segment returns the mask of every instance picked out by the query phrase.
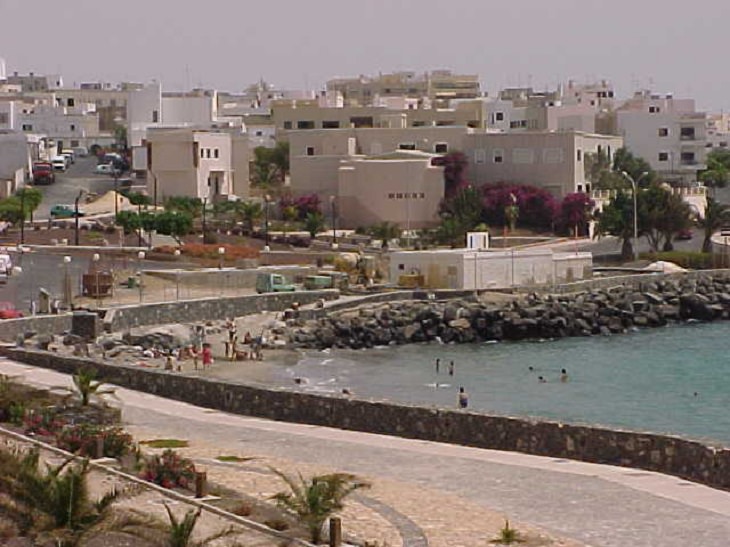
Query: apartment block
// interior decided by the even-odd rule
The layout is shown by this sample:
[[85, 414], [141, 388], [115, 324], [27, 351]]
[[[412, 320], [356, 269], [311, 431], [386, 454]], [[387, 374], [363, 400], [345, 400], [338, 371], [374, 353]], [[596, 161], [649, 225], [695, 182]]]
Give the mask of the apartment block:
[[186, 196], [215, 201], [228, 200], [233, 196], [244, 197], [249, 196], [249, 149], [247, 136], [241, 133], [185, 128], [157, 128], [149, 130], [146, 141], [147, 155], [147, 193], [158, 201], [174, 196]]
[[724, 112], [717, 114], [711, 114], [707, 116], [706, 125], [706, 147], [709, 151], [712, 149], [725, 149], [730, 148], [730, 114]]
[[707, 139], [706, 135], [707, 117], [705, 113], [696, 111], [693, 99], [677, 99], [670, 95], [659, 95], [646, 91], [639, 91], [615, 111], [617, 132], [624, 137], [625, 145], [633, 154], [643, 158], [669, 183], [686, 183], [696, 181], [698, 171], [705, 169]]
[[585, 165], [585, 155], [591, 153], [604, 152], [610, 159], [616, 150], [624, 146], [622, 137], [599, 135], [573, 131], [555, 132], [491, 133], [474, 132], [464, 136], [462, 150], [469, 160], [468, 179], [478, 185], [502, 183], [528, 184], [544, 188], [559, 198], [569, 193], [591, 191], [590, 182], [586, 180]]

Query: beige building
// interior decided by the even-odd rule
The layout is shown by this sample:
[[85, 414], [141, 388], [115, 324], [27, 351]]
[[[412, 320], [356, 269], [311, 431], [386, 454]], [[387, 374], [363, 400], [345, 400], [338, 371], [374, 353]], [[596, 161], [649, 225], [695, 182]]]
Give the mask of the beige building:
[[449, 109], [415, 108], [406, 108], [392, 109], [385, 106], [369, 106], [321, 107], [316, 100], [279, 100], [272, 103], [272, 120], [277, 132], [277, 139], [287, 139], [289, 131], [326, 129], [379, 128], [404, 129], [414, 127], [432, 127], [455, 126], [477, 128], [484, 127], [482, 102], [478, 100], [461, 102]]
[[592, 190], [585, 174], [585, 154], [601, 151], [612, 157], [615, 151], [624, 145], [621, 137], [592, 134], [573, 131], [558, 132], [490, 133], [472, 133], [465, 135], [461, 150], [467, 155], [469, 162], [467, 178], [477, 185], [501, 183], [528, 184], [544, 188], [559, 198], [569, 193]]
[[481, 91], [478, 75], [466, 75], [456, 74], [448, 70], [435, 70], [421, 74], [409, 71], [399, 72], [374, 76], [361, 76], [353, 78], [341, 78], [333, 79], [327, 82], [327, 91], [340, 93], [344, 97], [345, 104], [355, 106], [367, 106], [372, 104], [377, 97], [402, 96], [416, 98], [428, 98], [438, 107], [448, 106], [449, 101], [456, 99], [469, 99], [481, 96]]
[[157, 201], [161, 201], [168, 197], [177, 196], [195, 197], [212, 201], [228, 200], [233, 196], [244, 197], [249, 196], [249, 152], [248, 139], [245, 134], [188, 128], [176, 128], [174, 129], [152, 129], [148, 131], [147, 142], [147, 192]]

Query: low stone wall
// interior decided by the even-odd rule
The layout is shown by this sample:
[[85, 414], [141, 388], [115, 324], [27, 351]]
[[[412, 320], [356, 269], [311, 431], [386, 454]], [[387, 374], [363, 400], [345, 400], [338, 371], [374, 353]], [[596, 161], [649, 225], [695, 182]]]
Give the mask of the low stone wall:
[[418, 407], [377, 401], [351, 399], [298, 393], [282, 389], [269, 389], [160, 371], [99, 363], [86, 359], [59, 356], [46, 352], [0, 347], [0, 354], [33, 365], [71, 374], [81, 366], [94, 367], [100, 377], [113, 384], [217, 410], [263, 418], [477, 447], [637, 468], [671, 474], [718, 488], [730, 489], [730, 448], [706, 446], [699, 442], [669, 436], [496, 416], [464, 411]]
[[290, 307], [295, 302], [305, 305], [321, 299], [332, 300], [339, 298], [339, 292], [335, 290], [324, 290], [320, 291], [304, 291], [281, 293], [272, 293], [223, 298], [210, 298], [194, 300], [115, 307], [108, 310], [104, 316], [104, 329], [108, 332], [118, 332], [141, 326], [192, 322], [221, 319], [227, 317], [238, 317], [266, 311], [281, 311]]
[[4, 320], [0, 321], [0, 341], [7, 342], [14, 342], [19, 334], [23, 334], [32, 331], [38, 333], [53, 333], [58, 334], [70, 330], [72, 326], [72, 313], [59, 315], [38, 315], [24, 318]]

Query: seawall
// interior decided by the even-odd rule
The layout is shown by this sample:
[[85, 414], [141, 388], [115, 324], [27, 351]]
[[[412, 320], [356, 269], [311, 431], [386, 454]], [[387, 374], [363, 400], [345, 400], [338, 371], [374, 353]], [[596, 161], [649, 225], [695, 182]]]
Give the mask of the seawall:
[[270, 389], [161, 371], [101, 363], [82, 358], [58, 356], [52, 353], [0, 346], [0, 355], [32, 365], [71, 374], [81, 367], [91, 367], [107, 382], [128, 388], [217, 410], [262, 418], [470, 446], [644, 469], [673, 475], [718, 488], [730, 489], [730, 448], [709, 446], [699, 442], [671, 436], [497, 416], [468, 411], [419, 407], [382, 401], [364, 400], [293, 392], [285, 389]]

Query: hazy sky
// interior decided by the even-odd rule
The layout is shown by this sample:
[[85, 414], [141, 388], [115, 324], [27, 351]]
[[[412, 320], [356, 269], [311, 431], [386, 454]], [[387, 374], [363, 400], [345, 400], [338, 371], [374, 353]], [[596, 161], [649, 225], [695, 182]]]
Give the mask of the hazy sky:
[[730, 0], [522, 0], [276, 0], [119, 0], [112, 2], [93, 0], [0, 0], [0, 57], [5, 58], [8, 72], [61, 73], [67, 85], [84, 81], [162, 81], [165, 90], [201, 86], [236, 92], [261, 77], [283, 88], [321, 88], [328, 78], [409, 69], [420, 71], [441, 67], [479, 75], [484, 88], [492, 93], [501, 87], [527, 85], [541, 89], [571, 78], [580, 82], [604, 78], [612, 80], [622, 95], [640, 87], [697, 99], [700, 109], [730, 111], [730, 71], [724, 54], [729, 50]]

